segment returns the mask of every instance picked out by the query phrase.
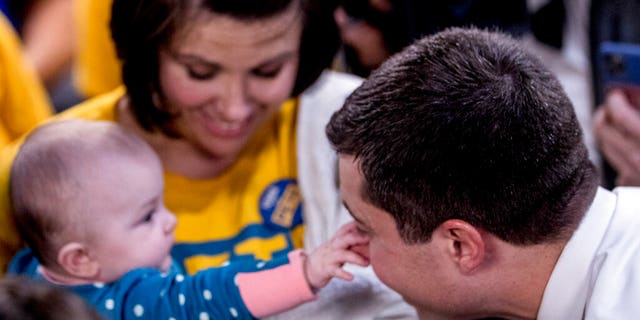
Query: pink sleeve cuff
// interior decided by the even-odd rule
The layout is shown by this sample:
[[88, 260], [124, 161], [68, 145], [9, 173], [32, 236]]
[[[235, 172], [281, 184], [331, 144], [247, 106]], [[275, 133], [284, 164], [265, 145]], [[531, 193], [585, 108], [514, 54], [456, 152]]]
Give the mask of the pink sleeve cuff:
[[259, 318], [282, 312], [293, 308], [301, 304], [312, 300], [316, 297], [312, 290], [308, 284], [304, 272], [304, 265], [305, 253], [301, 250], [294, 250], [288, 254], [289, 264], [284, 265], [268, 270], [246, 273], [237, 273], [236, 282], [239, 288], [240, 294], [245, 304], [252, 315]]

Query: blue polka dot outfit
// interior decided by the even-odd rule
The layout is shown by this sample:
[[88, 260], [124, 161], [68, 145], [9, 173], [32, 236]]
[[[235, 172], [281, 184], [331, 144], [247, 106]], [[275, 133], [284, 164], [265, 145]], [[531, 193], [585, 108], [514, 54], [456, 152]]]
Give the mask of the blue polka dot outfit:
[[[286, 256], [263, 263], [251, 261], [230, 264], [224, 267], [208, 269], [193, 275], [188, 275], [174, 265], [169, 272], [163, 273], [151, 268], [142, 268], [133, 270], [127, 273], [118, 281], [110, 283], [96, 283], [88, 285], [71, 286], [66, 287], [90, 302], [107, 319], [130, 319], [134, 320], [149, 319], [195, 319], [199, 320], [220, 319], [255, 319], [242, 300], [235, 279], [237, 273], [270, 269], [288, 263], [289, 259]], [[38, 271], [39, 263], [30, 250], [26, 247], [16, 255], [10, 264], [9, 273], [24, 274], [47, 281]]]

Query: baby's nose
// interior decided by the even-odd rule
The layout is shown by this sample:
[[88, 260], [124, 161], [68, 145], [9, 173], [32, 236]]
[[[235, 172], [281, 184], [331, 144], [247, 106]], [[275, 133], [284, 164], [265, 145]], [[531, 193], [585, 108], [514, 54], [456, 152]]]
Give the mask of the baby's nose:
[[165, 226], [165, 232], [170, 233], [174, 231], [177, 224], [177, 220], [176, 216], [172, 213], [168, 211], [167, 212], [167, 216], [165, 220], [165, 223], [164, 228]]

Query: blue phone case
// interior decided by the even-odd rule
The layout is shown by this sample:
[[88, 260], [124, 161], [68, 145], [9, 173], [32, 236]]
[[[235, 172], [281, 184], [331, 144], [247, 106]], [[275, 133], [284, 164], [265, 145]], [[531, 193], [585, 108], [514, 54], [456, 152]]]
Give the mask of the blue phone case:
[[631, 103], [640, 109], [640, 44], [623, 43], [615, 42], [603, 42], [599, 48], [598, 64], [599, 80], [597, 89], [601, 99], [605, 98], [608, 91], [615, 88], [620, 89], [624, 92]]
[[598, 65], [602, 87], [605, 91], [614, 87], [621, 88], [626, 88], [636, 86], [640, 86], [640, 44], [636, 44], [615, 42], [604, 42], [599, 46], [598, 61]]

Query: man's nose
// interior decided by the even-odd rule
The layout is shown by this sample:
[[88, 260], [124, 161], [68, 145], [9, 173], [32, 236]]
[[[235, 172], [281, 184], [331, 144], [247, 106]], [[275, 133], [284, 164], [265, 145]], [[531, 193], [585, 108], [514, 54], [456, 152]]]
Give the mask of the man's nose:
[[351, 246], [351, 250], [364, 257], [367, 259], [369, 259], [370, 254], [369, 253], [369, 247], [368, 243], [364, 243], [366, 244], [359, 244]]

